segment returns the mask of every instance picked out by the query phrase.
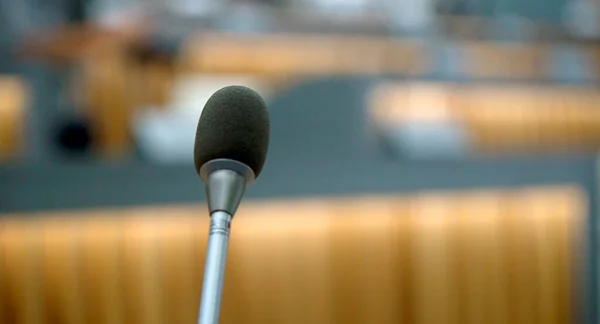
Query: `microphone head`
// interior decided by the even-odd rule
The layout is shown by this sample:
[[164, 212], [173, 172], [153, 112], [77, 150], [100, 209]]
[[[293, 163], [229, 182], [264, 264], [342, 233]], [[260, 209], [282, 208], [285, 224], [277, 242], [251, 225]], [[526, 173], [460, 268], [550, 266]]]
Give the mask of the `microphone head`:
[[260, 174], [266, 158], [270, 137], [270, 125], [267, 107], [261, 96], [252, 89], [242, 86], [228, 86], [217, 91], [208, 100], [203, 110], [198, 123], [195, 141], [194, 152], [195, 169], [199, 173], [202, 166], [207, 162], [217, 159], [230, 159], [243, 163], [252, 169], [256, 178]]

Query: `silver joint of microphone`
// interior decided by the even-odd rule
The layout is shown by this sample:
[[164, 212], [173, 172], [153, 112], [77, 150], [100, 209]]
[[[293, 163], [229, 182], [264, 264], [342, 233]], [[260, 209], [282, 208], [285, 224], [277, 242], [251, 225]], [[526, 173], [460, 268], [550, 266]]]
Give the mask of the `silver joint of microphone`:
[[216, 159], [205, 163], [200, 169], [199, 175], [206, 185], [208, 205], [211, 216], [214, 212], [221, 211], [225, 212], [233, 217], [243, 197], [246, 188], [252, 184], [255, 178], [254, 172], [246, 164], [230, 159]]

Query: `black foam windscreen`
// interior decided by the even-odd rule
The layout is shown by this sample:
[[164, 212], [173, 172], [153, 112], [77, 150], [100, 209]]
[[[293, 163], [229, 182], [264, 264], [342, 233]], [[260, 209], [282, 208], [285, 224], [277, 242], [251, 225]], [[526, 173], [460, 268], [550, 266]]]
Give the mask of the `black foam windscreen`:
[[217, 91], [208, 100], [203, 110], [197, 127], [194, 151], [195, 168], [198, 173], [203, 164], [214, 159], [231, 159], [245, 164], [252, 169], [256, 178], [260, 174], [267, 155], [270, 136], [270, 123], [266, 104], [259, 94], [249, 88], [242, 86], [228, 86]]

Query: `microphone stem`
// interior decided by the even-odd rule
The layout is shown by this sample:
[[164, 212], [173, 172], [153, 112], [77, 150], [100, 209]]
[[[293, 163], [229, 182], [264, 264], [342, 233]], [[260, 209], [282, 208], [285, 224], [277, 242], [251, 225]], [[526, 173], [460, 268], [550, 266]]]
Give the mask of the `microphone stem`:
[[230, 227], [232, 216], [226, 212], [220, 211], [215, 211], [211, 216], [211, 220], [203, 283], [198, 324], [218, 324], [221, 305], [224, 277]]

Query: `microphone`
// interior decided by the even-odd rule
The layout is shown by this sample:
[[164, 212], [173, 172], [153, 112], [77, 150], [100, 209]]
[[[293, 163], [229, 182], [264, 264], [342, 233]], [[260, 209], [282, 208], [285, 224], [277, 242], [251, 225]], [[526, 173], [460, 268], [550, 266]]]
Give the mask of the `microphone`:
[[199, 315], [197, 324], [215, 324], [219, 322], [227, 249], [231, 222], [240, 203], [246, 188], [250, 186], [262, 170], [268, 150], [270, 135], [270, 124], [266, 104], [259, 94], [249, 88], [241, 86], [227, 86], [215, 92], [206, 103], [198, 123], [194, 148], [195, 169], [206, 185], [208, 205], [211, 219]]

